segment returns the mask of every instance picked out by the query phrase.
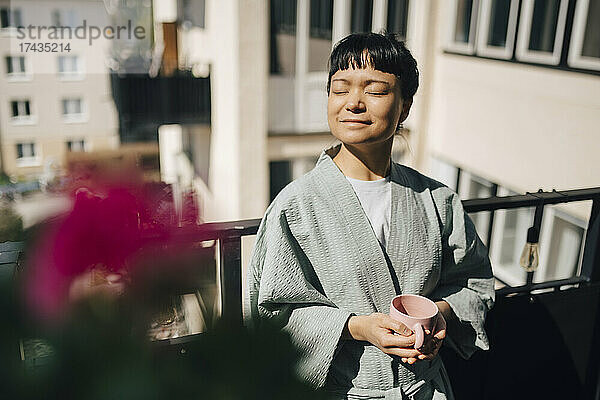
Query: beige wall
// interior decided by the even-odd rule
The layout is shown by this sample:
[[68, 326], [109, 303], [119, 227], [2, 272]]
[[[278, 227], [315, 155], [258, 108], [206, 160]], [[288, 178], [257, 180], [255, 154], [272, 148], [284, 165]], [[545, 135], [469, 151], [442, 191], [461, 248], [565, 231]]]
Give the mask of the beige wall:
[[[0, 68], [0, 145], [2, 149], [3, 167], [8, 174], [23, 175], [40, 172], [50, 159], [62, 165], [67, 140], [85, 140], [87, 150], [100, 150], [118, 147], [118, 118], [112, 96], [106, 60], [106, 52], [110, 43], [107, 39], [98, 39], [90, 46], [86, 40], [74, 39], [70, 40], [72, 52], [56, 53], [24, 53], [27, 68], [28, 78], [15, 80], [8, 77], [4, 57], [11, 55], [24, 55], [18, 52], [18, 43], [29, 40], [17, 40], [16, 36], [5, 33], [0, 35], [0, 54], [2, 61]], [[75, 10], [75, 23], [80, 25], [85, 18], [88, 25], [93, 24], [103, 26], [107, 24], [107, 18], [102, 1], [20, 1], [15, 4], [20, 7], [24, 24], [47, 25], [51, 24], [50, 15], [54, 9]], [[39, 166], [23, 168], [18, 167], [15, 163], [16, 155], [16, 145], [20, 142], [35, 142], [40, 160]], [[80, 78], [68, 79], [61, 78], [58, 73], [58, 57], [62, 55], [77, 55], [81, 59], [84, 74]], [[82, 98], [84, 117], [81, 121], [70, 123], [63, 120], [62, 111], [62, 98]], [[30, 100], [32, 123], [24, 124], [16, 124], [12, 121], [11, 100]]]
[[[600, 138], [598, 134], [600, 123], [600, 76], [495, 60], [444, 53], [446, 25], [449, 21], [448, 2], [431, 1], [430, 21], [439, 21], [429, 25], [436, 38], [432, 42], [432, 54], [424, 59], [431, 73], [422, 77], [431, 88], [420, 95], [419, 101], [425, 104], [426, 118], [419, 118], [419, 134], [424, 136], [424, 162], [431, 156], [436, 157], [518, 192], [556, 189], [560, 190], [600, 186]], [[587, 215], [588, 206], [570, 206], [577, 215]], [[423, 170], [427, 173], [427, 163], [423, 162]]]

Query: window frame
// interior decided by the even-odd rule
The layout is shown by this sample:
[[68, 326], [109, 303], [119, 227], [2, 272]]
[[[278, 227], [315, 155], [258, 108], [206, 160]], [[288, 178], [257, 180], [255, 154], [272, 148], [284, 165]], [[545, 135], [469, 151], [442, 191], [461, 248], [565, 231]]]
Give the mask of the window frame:
[[[37, 120], [34, 112], [33, 103], [30, 98], [9, 98], [10, 121], [12, 125], [31, 125], [36, 124]], [[21, 115], [20, 112], [17, 116], [12, 115], [13, 102], [17, 102], [17, 109], [21, 110], [20, 104], [28, 102], [29, 104], [29, 114], [25, 114]]]
[[[68, 152], [87, 152], [88, 150], [88, 144], [86, 140], [82, 138], [83, 139], [71, 139], [67, 140], [67, 148]], [[77, 150], [72, 150], [72, 144], [74, 143], [81, 143], [81, 149]]]
[[478, 25], [479, 6], [480, 2], [479, 0], [473, 0], [471, 14], [471, 18], [469, 32], [469, 43], [457, 42], [454, 40], [456, 24], [458, 0], [450, 0], [447, 4], [451, 7], [450, 12], [451, 17], [446, 27], [446, 38], [445, 49], [454, 52], [463, 54], [474, 55], [476, 48], [476, 40]]
[[[85, 75], [85, 71], [83, 59], [80, 55], [76, 54], [69, 55], [59, 55], [56, 60], [57, 60], [57, 74], [60, 80], [65, 81], [76, 81], [84, 79]], [[60, 71], [61, 63], [61, 59], [76, 59], [76, 67], [77, 67], [75, 71]]]
[[[480, 0], [477, 27], [476, 53], [483, 56], [502, 59], [511, 59], [513, 54], [515, 40], [517, 27], [517, 21], [519, 14], [519, 0], [510, 0], [509, 16], [505, 46], [492, 46], [487, 44], [489, 30], [491, 18], [492, 0]], [[479, 29], [484, 27], [487, 29]]]
[[[490, 189], [489, 197], [492, 197], [492, 190], [494, 183], [474, 173], [468, 171], [462, 170], [458, 191], [457, 192], [461, 200], [473, 198], [470, 193], [473, 184], [478, 184]], [[481, 217], [475, 218], [471, 216], [477, 232], [484, 245], [489, 246], [487, 242], [487, 234], [490, 224], [492, 212], [490, 211], [483, 211], [472, 214], [476, 214]]]
[[561, 56], [566, 28], [567, 13], [569, 0], [560, 0], [556, 31], [555, 35], [553, 52], [550, 54], [541, 51], [531, 50], [528, 48], [530, 38], [534, 7], [537, 0], [522, 0], [520, 14], [519, 29], [515, 54], [517, 60], [551, 65], [558, 65], [561, 60]]
[[582, 250], [585, 244], [587, 233], [587, 222], [565, 211], [559, 206], [544, 207], [544, 215], [540, 232], [540, 239], [539, 243], [540, 255], [540, 260], [538, 268], [534, 276], [534, 282], [544, 282], [550, 279], [557, 279], [548, 275], [548, 259], [551, 250], [550, 247], [554, 233], [554, 220], [557, 218], [577, 226], [583, 229], [583, 234], [581, 240], [576, 268], [572, 277], [581, 275], [583, 252]]
[[[34, 141], [29, 141], [25, 142], [15, 142], [15, 162], [17, 167], [26, 167], [37, 166], [41, 165], [41, 156], [38, 150], [38, 144]], [[31, 145], [33, 155], [24, 157], [18, 157], [18, 145], [24, 146], [22, 145]]]
[[[8, 81], [13, 82], [24, 81], [28, 81], [32, 79], [31, 65], [28, 58], [23, 55], [18, 55], [6, 54], [4, 65], [8, 68], [6, 60], [10, 59], [11, 64], [13, 71], [9, 72], [7, 68], [6, 72], [6, 76]], [[18, 59], [23, 59], [23, 64], [24, 70], [16, 72], [14, 70], [15, 62]], [[20, 62], [16, 63], [21, 67], [20, 66]]]
[[8, 25], [4, 26], [0, 26], [0, 30], [7, 31], [18, 27], [23, 26], [22, 19], [22, 12], [21, 8], [17, 7], [11, 7], [9, 5], [2, 7], [0, 7], [0, 11], [5, 10], [7, 11], [8, 21]]
[[[73, 96], [71, 97], [62, 97], [60, 100], [61, 111], [61, 115], [63, 123], [78, 123], [87, 122], [87, 110], [85, 101], [83, 96]], [[76, 113], [65, 114], [65, 102], [72, 101], [76, 101], [79, 100], [80, 112]]]
[[600, 58], [588, 57], [582, 55], [585, 32], [587, 24], [590, 0], [577, 0], [571, 33], [571, 38], [568, 57], [568, 65], [572, 67], [588, 69], [600, 71]]
[[[518, 208], [510, 210], [504, 209], [496, 210], [494, 216], [492, 239], [488, 247], [491, 261], [494, 271], [494, 275], [504, 282], [512, 286], [518, 286], [526, 284], [527, 273], [519, 264], [519, 259], [526, 241], [528, 228], [532, 225], [534, 214], [532, 209], [529, 221], [524, 214], [524, 211], [533, 207], [526, 207], [524, 208]], [[506, 219], [508, 211], [513, 211], [521, 213], [517, 215], [516, 238], [515, 236], [516, 246], [514, 253], [517, 265], [522, 271], [522, 276], [516, 277], [513, 270], [511, 271], [509, 265], [501, 263], [501, 254], [506, 223]], [[499, 185], [497, 195], [501, 197], [514, 195], [517, 193]]]

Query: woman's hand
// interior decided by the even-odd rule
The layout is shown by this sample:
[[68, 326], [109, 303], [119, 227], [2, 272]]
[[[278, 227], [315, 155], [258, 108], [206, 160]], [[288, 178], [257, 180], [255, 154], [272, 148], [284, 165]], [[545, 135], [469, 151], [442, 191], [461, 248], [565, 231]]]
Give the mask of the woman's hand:
[[367, 341], [374, 345], [387, 354], [400, 357], [407, 360], [412, 359], [411, 364], [415, 362], [422, 353], [413, 348], [415, 341], [415, 336], [413, 332], [403, 324], [391, 318], [388, 314], [374, 313], [369, 315], [355, 316], [350, 317], [347, 324], [347, 335], [356, 340], [363, 341]]
[[447, 327], [444, 315], [441, 311], [438, 316], [438, 320], [436, 325], [434, 334], [432, 336], [430, 331], [428, 330], [425, 331], [426, 335], [425, 342], [423, 346], [419, 350], [423, 353], [418, 356], [418, 360], [430, 360], [436, 357], [442, 345], [443, 341], [446, 336], [446, 327]]

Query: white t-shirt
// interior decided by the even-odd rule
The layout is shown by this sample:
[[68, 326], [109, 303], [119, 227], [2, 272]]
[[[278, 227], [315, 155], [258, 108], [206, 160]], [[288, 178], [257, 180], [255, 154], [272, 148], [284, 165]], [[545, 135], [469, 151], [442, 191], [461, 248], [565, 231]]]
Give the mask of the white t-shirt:
[[388, 177], [373, 181], [364, 181], [346, 177], [352, 186], [366, 215], [377, 238], [385, 249], [389, 235], [391, 211], [391, 184], [389, 176]]

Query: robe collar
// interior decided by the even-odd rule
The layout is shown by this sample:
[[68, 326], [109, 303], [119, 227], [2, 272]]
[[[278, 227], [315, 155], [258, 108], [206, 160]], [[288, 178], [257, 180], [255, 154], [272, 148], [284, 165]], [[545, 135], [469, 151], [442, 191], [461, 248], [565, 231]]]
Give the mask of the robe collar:
[[[322, 151], [316, 167], [331, 193], [329, 201], [342, 217], [341, 221], [347, 221], [348, 238], [354, 237], [357, 242], [359, 252], [367, 264], [364, 268], [373, 269], [370, 277], [387, 276], [390, 278], [369, 283], [373, 298], [373, 302], [379, 312], [388, 313], [392, 296], [403, 293], [403, 283], [410, 263], [409, 246], [409, 236], [410, 228], [405, 221], [412, 221], [411, 210], [407, 205], [410, 195], [407, 189], [407, 178], [399, 165], [393, 162], [390, 168], [391, 198], [390, 230], [386, 249], [382, 248], [356, 195], [351, 185], [333, 160], [342, 145], [338, 145]], [[390, 271], [390, 275], [378, 273], [382, 268], [386, 268]]]

